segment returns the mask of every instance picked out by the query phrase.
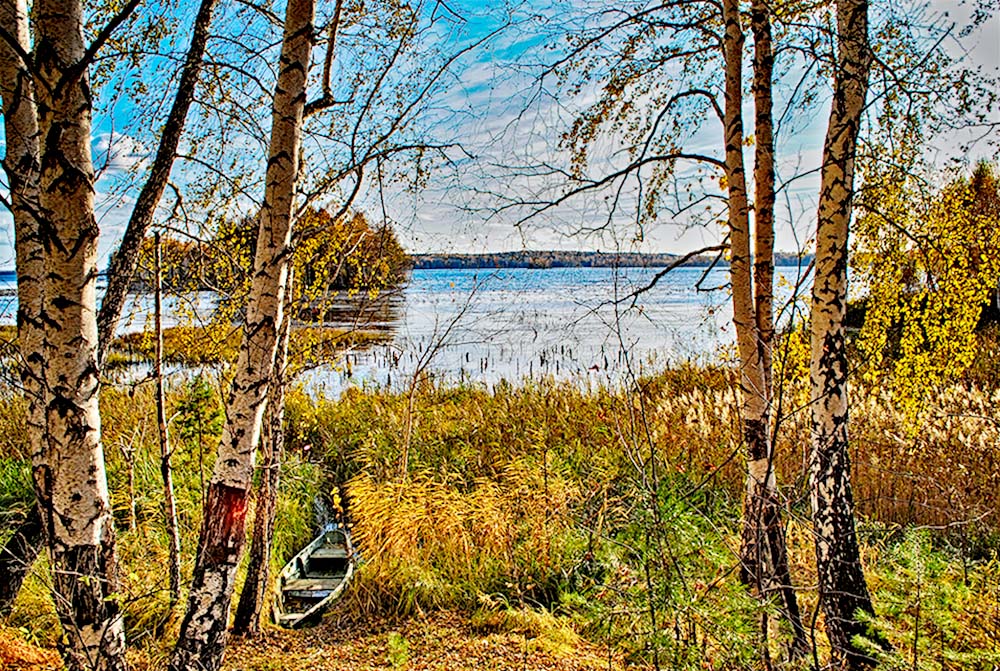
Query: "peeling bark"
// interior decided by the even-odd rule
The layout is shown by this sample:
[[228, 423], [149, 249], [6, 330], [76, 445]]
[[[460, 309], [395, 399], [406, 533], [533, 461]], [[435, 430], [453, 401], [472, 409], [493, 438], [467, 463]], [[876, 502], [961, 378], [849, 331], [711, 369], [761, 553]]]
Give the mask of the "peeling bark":
[[60, 647], [68, 669], [124, 669], [124, 628], [118, 603], [114, 531], [99, 429], [96, 297], [98, 227], [94, 215], [94, 176], [90, 149], [91, 95], [85, 64], [81, 3], [77, 0], [39, 0], [32, 6], [35, 31], [35, 85], [40, 153], [38, 224], [44, 270], [39, 316], [44, 332], [40, 351], [44, 359], [44, 405], [47, 446], [45, 459], [36, 460], [35, 481], [48, 541], [56, 608], [64, 632]]
[[260, 216], [251, 291], [243, 340], [227, 405], [227, 416], [207, 499], [188, 606], [170, 666], [173, 671], [192, 669], [219, 669], [224, 651], [226, 627], [236, 570], [245, 543], [245, 513], [252, 482], [254, 456], [259, 443], [262, 418], [272, 377], [284, 309], [284, 298], [291, 257], [290, 245], [294, 194], [296, 185], [307, 76], [314, 36], [314, 0], [288, 0], [272, 117], [272, 130], [263, 207]]
[[837, 0], [837, 35], [838, 57], [831, 111], [825, 140], [818, 211], [814, 284], [812, 295], [811, 370], [812, 448], [810, 464], [811, 492], [820, 599], [835, 667], [858, 669], [875, 663], [854, 645], [851, 638], [866, 631], [856, 616], [857, 612], [874, 613], [860, 558], [856, 531], [848, 449], [848, 363], [846, 354], [844, 320], [846, 311], [848, 243], [854, 181], [854, 163], [858, 134], [866, 96], [871, 56], [868, 41], [867, 0]]
[[[5, 128], [5, 153], [3, 165], [8, 181], [9, 197], [15, 232], [16, 269], [18, 277], [18, 341], [20, 357], [19, 374], [28, 405], [26, 428], [33, 464], [37, 468], [47, 459], [45, 433], [43, 358], [42, 354], [43, 332], [40, 318], [44, 269], [38, 222], [39, 195], [38, 190], [39, 168], [38, 128], [32, 76], [16, 51], [6, 40], [0, 40], [0, 95]], [[5, 547], [0, 562], [0, 614], [8, 612], [30, 566], [40, 551], [44, 540], [40, 511], [35, 507]], [[25, 52], [31, 51], [26, 0], [1, 0], [0, 5], [0, 24], [11, 28], [11, 35]]]

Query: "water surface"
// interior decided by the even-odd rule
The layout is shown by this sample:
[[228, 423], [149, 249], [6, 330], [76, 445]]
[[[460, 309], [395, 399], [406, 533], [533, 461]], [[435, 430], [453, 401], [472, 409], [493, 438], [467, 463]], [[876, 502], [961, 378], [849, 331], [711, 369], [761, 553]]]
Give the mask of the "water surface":
[[[392, 336], [389, 344], [347, 353], [341, 365], [327, 366], [303, 374], [303, 382], [318, 393], [337, 394], [348, 385], [370, 385], [406, 388], [417, 376], [490, 384], [545, 376], [613, 383], [684, 360], [716, 361], [733, 341], [727, 269], [678, 268], [651, 285], [659, 269], [637, 268], [559, 268], [555, 269], [449, 270], [413, 270], [408, 285], [392, 295], [342, 297], [326, 319], [336, 327], [387, 330]], [[165, 299], [167, 326], [210, 315], [218, 300], [210, 291]], [[152, 327], [152, 301], [150, 295], [132, 295], [119, 332], [134, 331]], [[12, 275], [0, 275], [0, 320], [13, 324], [16, 310]], [[798, 275], [797, 267], [779, 268], [779, 305], [788, 298]]]

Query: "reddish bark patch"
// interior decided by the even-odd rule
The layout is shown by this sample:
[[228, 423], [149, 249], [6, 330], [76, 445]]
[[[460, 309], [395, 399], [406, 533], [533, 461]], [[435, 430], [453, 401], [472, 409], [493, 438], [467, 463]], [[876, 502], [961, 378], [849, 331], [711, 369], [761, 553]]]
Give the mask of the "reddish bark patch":
[[206, 563], [216, 565], [229, 561], [234, 561], [242, 546], [244, 538], [248, 496], [245, 489], [214, 482], [209, 488], [205, 506], [204, 519], [204, 531], [202, 535], [203, 549]]

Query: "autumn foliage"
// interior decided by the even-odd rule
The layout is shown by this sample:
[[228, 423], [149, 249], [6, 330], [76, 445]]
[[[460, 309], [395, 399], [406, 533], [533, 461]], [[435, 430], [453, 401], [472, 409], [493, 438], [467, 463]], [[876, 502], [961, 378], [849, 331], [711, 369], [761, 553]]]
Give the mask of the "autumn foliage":
[[[336, 218], [325, 209], [309, 209], [300, 216], [297, 224], [299, 233], [294, 245], [294, 266], [299, 282], [298, 293], [301, 299], [316, 300], [330, 291], [375, 292], [395, 286], [404, 279], [411, 263], [389, 224], [374, 225], [363, 212], [351, 212]], [[240, 220], [223, 219], [215, 223], [211, 238], [204, 241], [186, 241], [164, 236], [161, 243], [165, 286], [176, 291], [210, 290], [234, 299], [244, 297], [256, 244], [256, 220], [248, 217]], [[135, 290], [147, 290], [152, 284], [153, 237], [144, 240], [143, 259], [135, 284]]]

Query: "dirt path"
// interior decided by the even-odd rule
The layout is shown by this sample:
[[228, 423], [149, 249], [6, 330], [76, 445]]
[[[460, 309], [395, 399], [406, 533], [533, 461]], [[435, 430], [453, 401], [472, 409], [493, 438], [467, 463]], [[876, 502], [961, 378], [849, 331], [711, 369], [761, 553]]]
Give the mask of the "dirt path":
[[[395, 622], [383, 620], [342, 627], [331, 617], [318, 627], [299, 631], [287, 631], [268, 628], [259, 639], [248, 641], [232, 640], [223, 671], [364, 671], [390, 669], [410, 671], [593, 671], [610, 668], [607, 652], [587, 642], [578, 640], [557, 645], [544, 638], [531, 638], [523, 634], [510, 632], [478, 633], [469, 625], [468, 617], [453, 613], [435, 613], [424, 618]], [[619, 659], [611, 659], [610, 669], [618, 671], [623, 667]]]
[[[236, 638], [231, 640], [223, 671], [367, 671], [393, 669], [409, 671], [622, 671], [623, 665], [617, 656], [609, 661], [606, 650], [573, 637], [559, 642], [548, 636], [535, 637], [514, 631], [482, 632], [472, 628], [467, 615], [446, 612], [430, 614], [423, 618], [398, 621], [385, 619], [346, 625], [331, 617], [315, 628], [293, 631], [267, 627], [259, 638], [248, 640]], [[40, 648], [26, 642], [21, 631], [0, 626], [0, 671], [54, 671], [64, 667], [56, 650]]]

